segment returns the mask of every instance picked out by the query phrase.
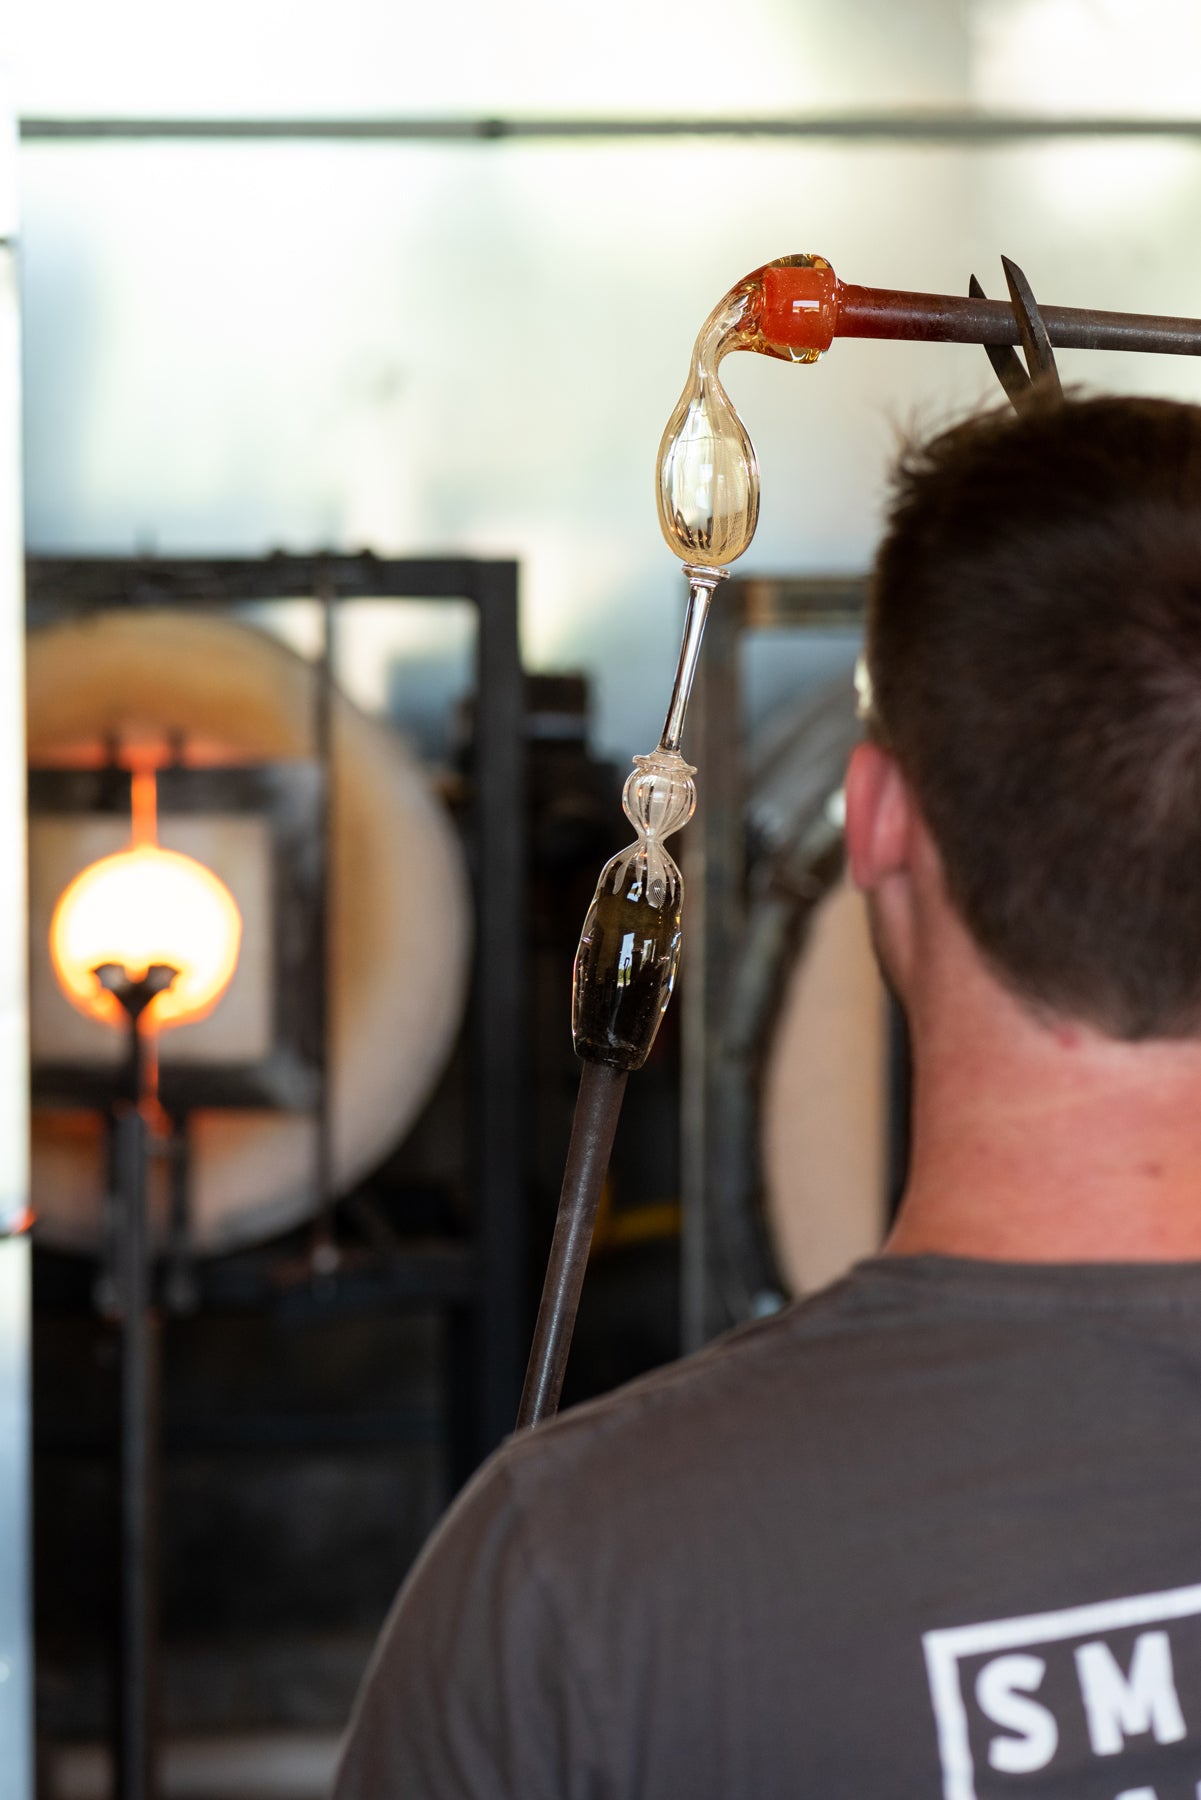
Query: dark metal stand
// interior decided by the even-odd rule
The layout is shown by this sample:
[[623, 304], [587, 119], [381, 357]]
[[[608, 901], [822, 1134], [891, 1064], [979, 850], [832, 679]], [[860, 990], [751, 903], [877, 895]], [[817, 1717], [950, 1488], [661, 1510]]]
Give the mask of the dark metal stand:
[[[221, 614], [237, 606], [319, 598], [330, 632], [340, 602], [368, 599], [471, 604], [477, 615], [475, 712], [467, 834], [477, 913], [475, 961], [466, 1037], [469, 1067], [469, 1125], [464, 1134], [464, 1187], [473, 1200], [471, 1232], [431, 1243], [408, 1241], [356, 1268], [334, 1243], [329, 1209], [318, 1222], [318, 1279], [311, 1294], [283, 1289], [265, 1254], [259, 1278], [247, 1289], [214, 1258], [192, 1271], [199, 1303], [363, 1312], [401, 1306], [444, 1308], [448, 1323], [447, 1483], [452, 1492], [511, 1429], [520, 1389], [525, 1337], [524, 1272], [526, 1158], [524, 713], [518, 626], [518, 568], [515, 562], [449, 558], [380, 559], [372, 555], [278, 555], [257, 559], [198, 559], [31, 557], [26, 566], [29, 623], [49, 624], [103, 608], [191, 610]], [[270, 1067], [221, 1066], [221, 1089], [195, 1097], [195, 1075], [164, 1072], [163, 1100], [180, 1117], [191, 1105], [280, 1107], [319, 1113], [321, 1075], [295, 1054], [289, 1033], [286, 1081], [267, 1081], [281, 1060], [273, 1051]], [[34, 1070], [35, 1093], [46, 1102], [90, 1092], [88, 1070]], [[299, 1014], [301, 1001], [324, 983], [319, 948], [306, 965], [305, 979], [283, 984], [277, 1003]], [[327, 671], [321, 670], [315, 697], [315, 760], [320, 763]], [[170, 770], [160, 775], [160, 802], [167, 811]], [[304, 1044], [321, 1035], [303, 1011]], [[204, 770], [180, 771], [195, 793]], [[109, 1103], [107, 1078], [95, 1087], [97, 1104]], [[170, 807], [183, 807], [185, 795], [172, 792]], [[215, 811], [231, 804], [223, 787]]]
[[147, 1132], [141, 1106], [146, 1090], [145, 1045], [141, 1019], [153, 998], [171, 985], [177, 972], [166, 965], [153, 965], [142, 980], [132, 981], [121, 966], [108, 963], [95, 971], [100, 983], [119, 1001], [129, 1020], [127, 1092], [116, 1108], [116, 1160], [115, 1303], [121, 1327], [120, 1394], [120, 1652], [115, 1766], [117, 1800], [154, 1800], [157, 1790], [155, 1747], [155, 1623], [157, 1608], [157, 1529], [156, 1486], [160, 1344], [159, 1324], [151, 1309], [151, 1252], [146, 1201]]
[[586, 1062], [583, 1066], [553, 1240], [517, 1420], [518, 1430], [533, 1426], [557, 1411], [599, 1203], [627, 1081], [627, 1071], [607, 1064]]

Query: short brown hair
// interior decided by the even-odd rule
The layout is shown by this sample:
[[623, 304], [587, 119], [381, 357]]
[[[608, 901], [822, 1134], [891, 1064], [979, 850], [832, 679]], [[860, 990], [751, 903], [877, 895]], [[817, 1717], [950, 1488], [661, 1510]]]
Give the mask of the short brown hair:
[[1127, 1039], [1201, 1035], [1201, 408], [1158, 400], [1107, 397], [1043, 404], [1025, 412], [983, 415], [904, 455], [897, 473], [889, 527], [877, 559], [869, 611], [868, 655], [877, 733], [899, 759], [941, 853], [951, 897], [979, 947], [1008, 987], [1039, 1007]]

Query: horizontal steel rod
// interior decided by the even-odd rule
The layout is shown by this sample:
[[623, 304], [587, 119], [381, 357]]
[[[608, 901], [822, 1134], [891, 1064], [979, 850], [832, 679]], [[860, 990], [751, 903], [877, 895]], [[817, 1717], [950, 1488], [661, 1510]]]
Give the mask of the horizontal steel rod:
[[[1011, 301], [876, 289], [844, 284], [841, 291], [835, 336], [1006, 345], [1021, 342], [1017, 321]], [[1041, 315], [1054, 347], [1189, 354], [1201, 354], [1201, 319], [1097, 311], [1040, 304]]]
[[115, 139], [251, 139], [444, 140], [658, 138], [685, 136], [948, 142], [988, 145], [1012, 141], [1096, 138], [1140, 138], [1201, 140], [1200, 117], [1045, 116], [952, 110], [782, 116], [478, 117], [74, 117], [28, 116], [18, 122], [22, 140]]

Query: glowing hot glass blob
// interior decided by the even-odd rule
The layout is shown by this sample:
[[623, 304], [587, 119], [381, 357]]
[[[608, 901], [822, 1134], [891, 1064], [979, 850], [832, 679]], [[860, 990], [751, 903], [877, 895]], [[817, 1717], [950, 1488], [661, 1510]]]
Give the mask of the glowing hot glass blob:
[[751, 442], [720, 381], [717, 364], [736, 343], [749, 296], [737, 289], [714, 309], [697, 338], [687, 384], [665, 428], [659, 452], [658, 510], [662, 533], [675, 554], [694, 566], [723, 567], [741, 555], [754, 536], [759, 504], [759, 468]]
[[795, 362], [815, 362], [833, 338], [841, 286], [824, 257], [800, 254], [782, 258], [747, 275], [723, 297], [703, 324], [694, 345], [688, 380], [664, 431], [658, 451], [658, 513], [663, 536], [673, 552], [691, 567], [724, 568], [744, 553], [754, 536], [759, 512], [759, 470], [752, 443], [717, 373], [722, 359], [732, 351], [752, 351]]
[[145, 843], [94, 862], [80, 873], [60, 896], [50, 926], [50, 953], [57, 979], [70, 1002], [85, 1015], [119, 1026], [126, 1017], [116, 997], [101, 987], [93, 971], [104, 964], [121, 964], [131, 979], [141, 979], [152, 964], [167, 964], [179, 971], [173, 985], [153, 1000], [149, 1017], [157, 1027], [175, 1026], [207, 1017], [228, 987], [237, 965], [242, 927], [240, 912], [228, 888], [210, 869], [184, 854]]

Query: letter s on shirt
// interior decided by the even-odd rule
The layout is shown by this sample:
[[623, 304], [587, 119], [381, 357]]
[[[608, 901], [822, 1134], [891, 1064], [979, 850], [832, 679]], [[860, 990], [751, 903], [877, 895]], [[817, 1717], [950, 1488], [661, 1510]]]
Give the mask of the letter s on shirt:
[[976, 1682], [976, 1698], [985, 1716], [1015, 1735], [993, 1737], [988, 1748], [990, 1766], [1005, 1773], [1023, 1774], [1048, 1766], [1058, 1746], [1058, 1725], [1048, 1708], [1027, 1697], [1039, 1688], [1047, 1668], [1042, 1658], [1027, 1654], [1008, 1654], [992, 1660], [981, 1669]]

